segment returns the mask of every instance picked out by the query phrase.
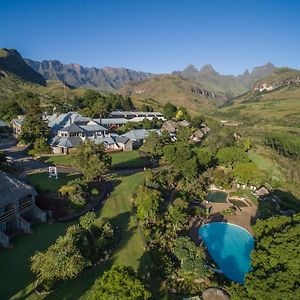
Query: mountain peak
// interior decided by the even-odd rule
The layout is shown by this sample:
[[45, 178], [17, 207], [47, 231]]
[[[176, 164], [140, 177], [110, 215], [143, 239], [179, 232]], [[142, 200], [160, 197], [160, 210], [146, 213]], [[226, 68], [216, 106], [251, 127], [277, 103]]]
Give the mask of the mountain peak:
[[200, 69], [200, 73], [216, 73], [215, 69], [213, 68], [211, 64], [207, 64], [205, 65]]
[[190, 64], [182, 71], [185, 72], [194, 73], [198, 72], [198, 70], [194, 65]]

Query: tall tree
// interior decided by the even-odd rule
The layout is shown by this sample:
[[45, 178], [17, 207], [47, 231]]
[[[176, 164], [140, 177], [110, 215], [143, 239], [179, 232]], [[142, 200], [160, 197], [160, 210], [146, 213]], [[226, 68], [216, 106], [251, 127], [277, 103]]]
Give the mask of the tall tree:
[[27, 102], [26, 107], [25, 119], [22, 125], [22, 132], [20, 138], [23, 141], [27, 144], [32, 144], [39, 138], [48, 138], [50, 134], [50, 131], [46, 123], [43, 119], [43, 112], [40, 106], [40, 102], [38, 98], [32, 98]]
[[114, 265], [112, 269], [106, 272], [96, 281], [92, 291], [92, 299], [99, 300], [109, 299], [128, 300], [145, 300], [150, 298], [151, 296], [150, 292], [145, 288], [143, 284], [139, 279], [133, 269], [129, 267]]
[[105, 152], [105, 147], [101, 144], [97, 145], [93, 142], [88, 140], [85, 143], [81, 143], [71, 155], [71, 157], [76, 167], [81, 171], [85, 178], [89, 181], [98, 180], [102, 180], [103, 176], [107, 170], [111, 165], [111, 156]]

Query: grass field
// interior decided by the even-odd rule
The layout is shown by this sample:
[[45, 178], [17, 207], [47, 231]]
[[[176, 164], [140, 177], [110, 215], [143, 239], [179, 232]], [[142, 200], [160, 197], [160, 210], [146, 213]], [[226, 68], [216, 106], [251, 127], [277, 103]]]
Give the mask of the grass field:
[[[145, 166], [145, 160], [140, 156], [138, 150], [133, 150], [135, 151], [128, 151], [115, 153], [111, 154], [112, 158], [112, 168], [115, 169], [141, 168]], [[59, 155], [57, 156], [51, 156], [47, 157], [45, 161], [48, 163], [51, 163], [55, 165], [67, 166], [69, 167], [73, 166], [69, 155]]]
[[37, 173], [31, 174], [26, 177], [27, 181], [37, 189], [40, 191], [45, 192], [56, 192], [59, 190], [61, 186], [66, 185], [69, 181], [79, 177], [79, 174], [75, 174], [59, 173], [58, 175], [58, 179], [54, 178], [56, 177], [49, 178], [49, 175], [46, 171], [45, 173]]
[[[113, 179], [114, 185], [114, 189], [110, 196], [106, 201], [100, 212], [99, 217], [106, 217], [110, 218], [113, 224], [121, 229], [122, 235], [121, 241], [116, 251], [111, 259], [103, 265], [94, 267], [84, 271], [77, 279], [70, 280], [61, 285], [51, 294], [46, 297], [48, 299], [90, 299], [89, 290], [97, 278], [114, 263], [129, 265], [138, 270], [146, 270], [151, 261], [150, 257], [145, 253], [141, 236], [131, 215], [131, 193], [138, 185], [142, 183], [143, 177], [141, 172], [136, 174], [127, 176], [118, 176]], [[29, 268], [29, 257], [37, 250], [42, 250], [47, 248], [57, 237], [63, 233], [67, 226], [64, 224], [55, 224], [53, 225], [43, 224], [38, 226], [36, 232], [31, 235], [22, 235], [14, 240], [15, 248], [11, 250], [4, 250], [0, 252], [0, 280], [1, 299], [8, 299], [14, 295], [13, 299], [43, 299], [33, 292], [33, 283], [34, 279]]]

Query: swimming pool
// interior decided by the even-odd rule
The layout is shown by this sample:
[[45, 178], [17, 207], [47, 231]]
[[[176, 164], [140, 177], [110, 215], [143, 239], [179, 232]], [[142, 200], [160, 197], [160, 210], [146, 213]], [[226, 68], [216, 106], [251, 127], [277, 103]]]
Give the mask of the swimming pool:
[[254, 245], [254, 238], [247, 230], [239, 226], [233, 224], [221, 222], [215, 222], [203, 225], [199, 229], [199, 234], [214, 261], [216, 262], [220, 270], [230, 279], [238, 283], [243, 284], [246, 273], [251, 270], [251, 257], [250, 255]]
[[225, 203], [227, 200], [227, 196], [229, 195], [225, 192], [221, 191], [212, 191], [207, 194], [206, 199], [207, 201], [217, 203]]

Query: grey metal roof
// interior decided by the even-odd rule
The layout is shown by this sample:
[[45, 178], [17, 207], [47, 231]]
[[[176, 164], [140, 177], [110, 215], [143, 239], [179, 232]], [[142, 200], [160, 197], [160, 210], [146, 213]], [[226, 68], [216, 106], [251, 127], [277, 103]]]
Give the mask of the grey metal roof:
[[113, 115], [128, 116], [162, 116], [164, 115], [160, 112], [150, 112], [134, 111], [114, 111], [109, 115]]
[[75, 124], [71, 124], [70, 126], [65, 127], [59, 130], [63, 132], [73, 133], [77, 133], [84, 132], [84, 128], [83, 130], [82, 128]]
[[24, 121], [25, 117], [22, 118], [14, 119], [13, 118], [12, 122], [20, 126], [22, 126], [22, 125]]
[[129, 121], [127, 119], [123, 118], [104, 118], [100, 119], [93, 119], [98, 123], [99, 123], [103, 125], [121, 124], [125, 124]]
[[85, 131], [90, 131], [94, 132], [99, 131], [107, 131], [107, 128], [104, 127], [98, 124], [94, 124], [96, 125], [81, 125], [77, 127], [79, 127]]
[[27, 196], [33, 195], [33, 196], [37, 195], [37, 193], [35, 189], [31, 186], [11, 176], [6, 173], [0, 171], [0, 207], [2, 207], [9, 204], [17, 202], [18, 200]]
[[56, 142], [52, 144], [52, 146], [57, 147], [68, 148], [72, 148], [76, 147], [81, 143], [84, 141], [79, 137], [60, 137]]
[[127, 143], [130, 139], [128, 137], [124, 136], [117, 136], [115, 139], [117, 143], [122, 143], [123, 144]]
[[1, 120], [0, 121], [0, 127], [6, 127], [9, 125], [7, 123]]
[[96, 143], [94, 144], [100, 144], [104, 143], [110, 145], [116, 144], [116, 143], [113, 138], [108, 136], [109, 137], [99, 137], [92, 139], [90, 139]]
[[144, 140], [149, 134], [149, 132], [147, 130], [143, 129], [135, 129], [137, 130], [132, 130], [122, 135], [123, 136], [124, 136], [132, 140]]

